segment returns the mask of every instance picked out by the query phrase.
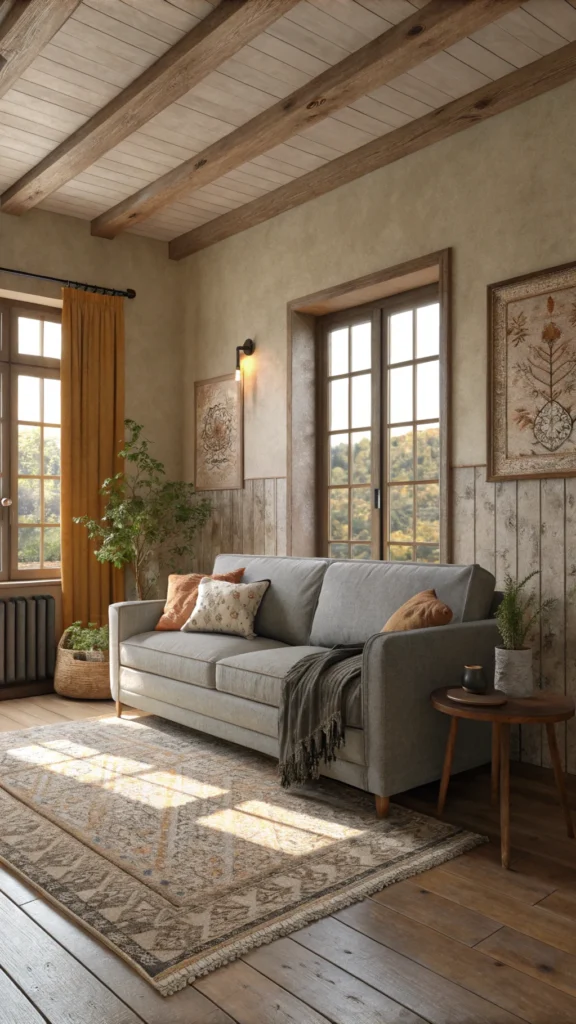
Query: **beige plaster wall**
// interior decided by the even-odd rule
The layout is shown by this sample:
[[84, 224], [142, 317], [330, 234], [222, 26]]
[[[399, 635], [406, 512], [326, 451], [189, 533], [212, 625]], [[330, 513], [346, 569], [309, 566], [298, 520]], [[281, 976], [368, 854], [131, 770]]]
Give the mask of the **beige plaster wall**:
[[453, 455], [456, 466], [485, 462], [486, 284], [576, 258], [576, 82], [563, 87], [213, 247], [184, 260], [186, 301], [184, 430], [185, 434], [184, 468], [188, 476], [193, 476], [193, 380], [219, 375], [234, 369], [234, 347], [251, 335], [257, 344], [252, 373], [246, 384], [246, 477], [284, 476], [286, 468], [286, 303], [291, 299], [445, 247], [454, 247]]
[[[121, 236], [113, 242], [91, 237], [89, 222], [41, 211], [33, 211], [20, 218], [0, 214], [0, 265], [118, 288], [135, 288], [137, 298], [125, 301], [126, 343], [126, 415], [144, 424], [147, 436], [155, 443], [154, 454], [164, 462], [170, 475], [180, 475], [182, 465], [182, 336], [183, 306], [180, 285], [181, 269], [168, 259], [167, 248], [164, 243], [130, 235]], [[55, 299], [60, 297], [60, 286], [0, 273], [0, 289]]]

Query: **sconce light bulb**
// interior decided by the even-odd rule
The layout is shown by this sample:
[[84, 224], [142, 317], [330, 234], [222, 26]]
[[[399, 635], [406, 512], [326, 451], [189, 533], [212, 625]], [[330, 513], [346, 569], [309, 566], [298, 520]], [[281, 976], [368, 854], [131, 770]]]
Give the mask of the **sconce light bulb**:
[[236, 368], [235, 375], [235, 379], [238, 383], [241, 379], [241, 372], [240, 368]]

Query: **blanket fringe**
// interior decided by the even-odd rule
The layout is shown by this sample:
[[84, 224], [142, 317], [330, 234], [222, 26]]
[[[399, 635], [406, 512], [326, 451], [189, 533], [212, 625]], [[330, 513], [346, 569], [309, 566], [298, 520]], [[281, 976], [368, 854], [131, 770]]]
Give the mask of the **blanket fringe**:
[[287, 788], [294, 784], [303, 784], [310, 780], [318, 780], [320, 776], [320, 762], [326, 764], [336, 760], [336, 751], [345, 745], [345, 730], [340, 712], [336, 712], [320, 726], [309, 736], [299, 741], [287, 760], [279, 763], [278, 768], [282, 787]]

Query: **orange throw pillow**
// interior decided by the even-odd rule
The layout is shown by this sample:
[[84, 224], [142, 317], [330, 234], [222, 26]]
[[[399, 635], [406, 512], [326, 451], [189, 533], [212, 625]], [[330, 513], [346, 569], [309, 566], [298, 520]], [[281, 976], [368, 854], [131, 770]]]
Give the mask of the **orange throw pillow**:
[[446, 625], [452, 621], [453, 613], [449, 607], [439, 600], [434, 590], [428, 590], [417, 594], [404, 603], [387, 621], [381, 632], [405, 631], [415, 629]]
[[208, 577], [215, 580], [232, 583], [241, 583], [245, 568], [241, 568], [226, 574], [216, 574], [196, 573], [184, 575], [173, 574], [168, 577], [168, 586], [166, 603], [161, 617], [155, 630], [180, 630], [192, 613], [196, 605], [199, 585], [202, 579]]

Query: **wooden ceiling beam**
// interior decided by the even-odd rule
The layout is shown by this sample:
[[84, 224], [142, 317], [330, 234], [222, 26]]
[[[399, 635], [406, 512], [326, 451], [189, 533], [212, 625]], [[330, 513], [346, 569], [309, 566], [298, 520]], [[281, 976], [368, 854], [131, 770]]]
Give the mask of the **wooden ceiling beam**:
[[548, 55], [423, 116], [400, 128], [318, 168], [271, 192], [172, 240], [169, 245], [170, 258], [179, 260], [327, 193], [371, 172], [436, 143], [564, 84], [576, 78], [576, 41]]
[[378, 87], [383, 85], [519, 5], [519, 0], [431, 0], [426, 6], [365, 45], [325, 72], [212, 145], [99, 216], [92, 223], [92, 235], [111, 238], [127, 228], [144, 220], [182, 195], [212, 182], [231, 170], [264, 153]]
[[[107, 152], [183, 95], [296, 4], [299, 0], [221, 0], [219, 5], [132, 83], [6, 191], [0, 199], [1, 212], [19, 215], [35, 205], [87, 168]], [[51, 0], [32, 0], [30, 6], [58, 6]], [[69, 0], [57, 0], [61, 7], [77, 6]]]
[[79, 4], [80, 0], [15, 0], [0, 23], [0, 98], [8, 91], [65, 22]]

